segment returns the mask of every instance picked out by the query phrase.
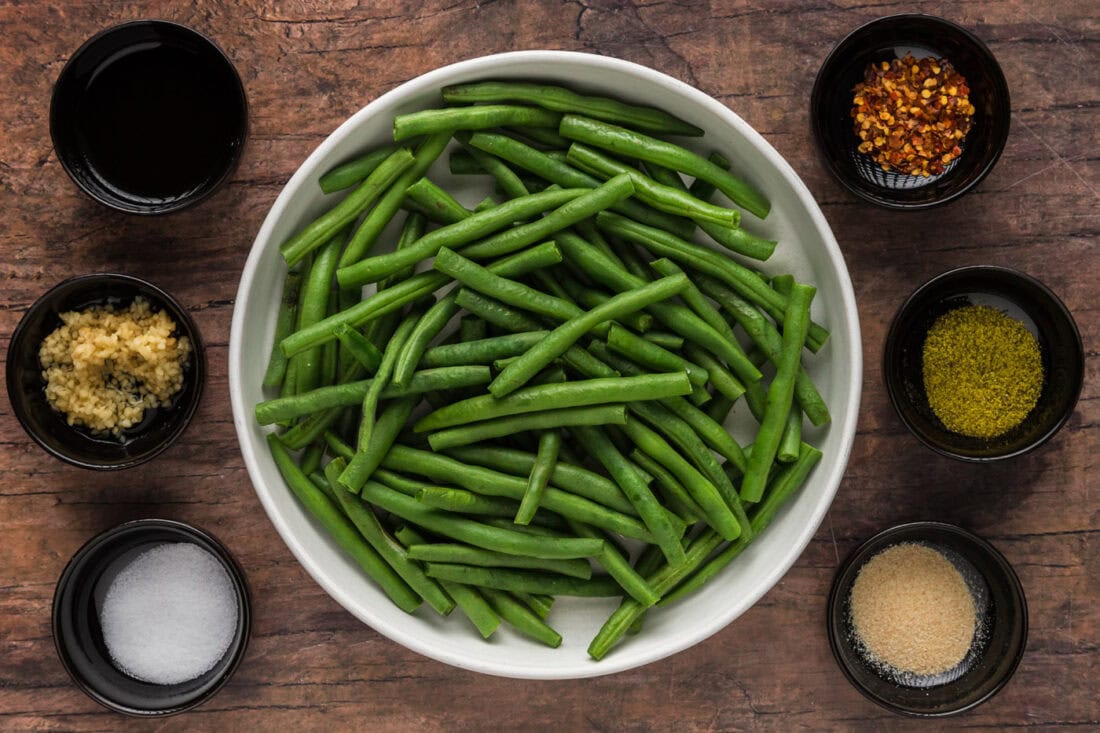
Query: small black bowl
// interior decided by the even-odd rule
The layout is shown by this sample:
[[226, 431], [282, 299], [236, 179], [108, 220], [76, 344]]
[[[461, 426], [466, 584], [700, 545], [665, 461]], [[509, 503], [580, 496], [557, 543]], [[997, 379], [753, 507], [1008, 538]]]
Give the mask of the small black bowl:
[[[832, 50], [818, 73], [811, 96], [811, 117], [814, 134], [827, 167], [847, 189], [866, 200], [891, 209], [922, 209], [953, 201], [973, 187], [987, 175], [1002, 153], [1008, 134], [1011, 115], [1009, 90], [1002, 71], [989, 49], [973, 34], [955, 23], [933, 16], [921, 14], [901, 14], [878, 19], [854, 30]], [[971, 103], [975, 106], [972, 128], [960, 145], [963, 152], [942, 174], [924, 177], [885, 171], [867, 155], [859, 152], [851, 114], [853, 88], [862, 81], [867, 65], [904, 57], [908, 51], [916, 57], [947, 58], [969, 83]]]
[[[128, 468], [150, 460], [164, 450], [183, 433], [199, 404], [205, 378], [205, 360], [199, 331], [185, 309], [171, 295], [150, 283], [134, 277], [120, 274], [92, 274], [66, 280], [45, 293], [27, 311], [13, 333], [7, 354], [6, 377], [8, 395], [14, 413], [30, 437], [51, 454], [73, 465], [90, 469], [107, 470]], [[144, 297], [155, 310], [165, 310], [177, 326], [177, 335], [189, 337], [193, 349], [183, 372], [184, 384], [167, 406], [147, 409], [141, 423], [123, 431], [120, 436], [97, 435], [82, 427], [69, 425], [62, 413], [51, 406], [46, 399], [38, 351], [45, 338], [61, 324], [60, 313], [103, 304], [126, 306], [138, 296]]]
[[[935, 522], [916, 522], [890, 528], [866, 541], [850, 555], [836, 574], [828, 601], [827, 623], [830, 642], [835, 659], [850, 682], [870, 700], [893, 712], [920, 717], [939, 717], [963, 712], [988, 700], [1004, 687], [1017, 668], [1026, 647], [1028, 624], [1026, 600], [1019, 579], [1005, 558], [986, 541], [956, 526]], [[958, 667], [930, 683], [901, 684], [877, 665], [865, 658], [853, 631], [850, 610], [851, 588], [859, 572], [867, 561], [888, 547], [904, 543], [917, 543], [939, 551], [956, 566], [972, 591], [980, 626], [970, 651]]]
[[227, 56], [209, 38], [185, 26], [163, 21], [134, 21], [106, 29], [85, 42], [62, 69], [53, 91], [50, 113], [50, 133], [60, 162], [73, 181], [92, 198], [119, 211], [140, 214], [162, 214], [178, 210], [204, 200], [227, 180], [239, 161], [247, 131], [247, 102], [241, 79]]
[[[1071, 313], [1052, 291], [1034, 278], [1010, 269], [991, 266], [970, 266], [942, 273], [916, 290], [901, 307], [888, 332], [884, 349], [884, 377], [891, 402], [905, 426], [928, 447], [952, 458], [976, 462], [988, 462], [1022, 455], [1044, 444], [1065, 424], [1075, 409], [1084, 378], [1084, 353], [1080, 336]], [[1024, 324], [1036, 338], [1040, 347], [1044, 373], [1042, 390], [1036, 406], [1020, 425], [1001, 436], [987, 439], [965, 436], [948, 430], [930, 408], [923, 383], [922, 354], [926, 334], [937, 318], [952, 309], [973, 304], [995, 307]]]
[[[118, 712], [141, 717], [166, 716], [190, 709], [208, 700], [229, 680], [243, 658], [249, 639], [251, 624], [250, 596], [243, 571], [226, 548], [212, 536], [192, 526], [165, 519], [145, 519], [125, 523], [98, 535], [83, 546], [68, 563], [58, 582], [53, 600], [52, 629], [57, 652], [68, 673], [79, 688], [101, 705]], [[118, 559], [161, 544], [181, 542], [195, 544], [213, 555], [228, 573], [236, 592], [238, 616], [234, 637], [222, 658], [207, 672], [192, 680], [177, 684], [159, 685], [140, 681], [118, 670], [112, 663], [104, 641], [97, 606], [106, 590], [102, 582]]]

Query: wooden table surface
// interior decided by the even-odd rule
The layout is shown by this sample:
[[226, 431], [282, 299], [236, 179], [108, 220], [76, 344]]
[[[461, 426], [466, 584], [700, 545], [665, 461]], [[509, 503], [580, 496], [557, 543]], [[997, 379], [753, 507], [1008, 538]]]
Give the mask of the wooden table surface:
[[[682, 730], [869, 728], [922, 729], [869, 703], [845, 681], [831, 657], [824, 629], [825, 597], [837, 565], [856, 544], [882, 528], [907, 520], [936, 519], [962, 524], [992, 541], [1016, 567], [1027, 592], [1032, 622], [1026, 657], [1007, 689], [981, 708], [941, 724], [946, 727], [1100, 726], [1100, 491], [1089, 490], [1100, 452], [1100, 310], [1100, 267], [1095, 252], [1100, 229], [1100, 21], [1093, 2], [1078, 0], [897, 3], [799, 0], [725, 2], [471, 1], [330, 2], [11, 2], [0, 4], [0, 331], [5, 343], [28, 305], [61, 278], [112, 269], [152, 279], [174, 293], [192, 312], [206, 341], [210, 375], [196, 419], [181, 440], [153, 463], [120, 473], [93, 473], [61, 465], [32, 443], [0, 400], [0, 726], [12, 729], [373, 729]], [[763, 600], [723, 631], [696, 648], [631, 672], [590, 680], [541, 683], [494, 678], [447, 667], [389, 641], [342, 610], [298, 565], [265, 516], [242, 465], [227, 400], [227, 345], [238, 276], [262, 219], [291, 173], [339, 122], [382, 93], [436, 66], [491, 53], [534, 48], [571, 49], [631, 59], [677, 77], [722, 101], [760, 131], [796, 169], [819, 202], [845, 253], [859, 303], [866, 369], [859, 429], [848, 470], [831, 511], [797, 564]], [[156, 723], [127, 719], [103, 710], [72, 686], [53, 649], [49, 623], [51, 595], [64, 564], [85, 540], [120, 521], [149, 516], [180, 519], [206, 527], [226, 541], [247, 571], [254, 593], [255, 628], [247, 655], [236, 676], [216, 698], [189, 714]], [[1088, 356], [1086, 385], [1074, 417], [1043, 450], [998, 466], [963, 465], [930, 453], [906, 432], [888, 404], [878, 369], [885, 328], [902, 299], [924, 280], [948, 268], [977, 263], [1003, 264], [1036, 275], [1060, 295], [1075, 314]], [[815, 72], [829, 50], [847, 31], [877, 17], [907, 9], [944, 15], [976, 31], [998, 56], [1013, 94], [1012, 130], [1003, 158], [984, 183], [958, 203], [926, 213], [904, 214], [875, 209], [844, 192], [822, 166], [811, 141], [807, 105]], [[207, 32], [227, 51], [241, 73], [249, 97], [251, 130], [243, 161], [228, 186], [199, 208], [166, 217], [138, 218], [107, 211], [76, 192], [52, 151], [46, 120], [52, 83], [71, 52], [97, 30], [134, 18], [168, 18]]]

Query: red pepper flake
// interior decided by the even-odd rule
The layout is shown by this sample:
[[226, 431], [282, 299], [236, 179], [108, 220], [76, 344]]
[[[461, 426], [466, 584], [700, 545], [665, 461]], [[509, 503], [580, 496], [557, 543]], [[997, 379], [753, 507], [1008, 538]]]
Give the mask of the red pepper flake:
[[926, 176], [942, 173], [948, 164], [961, 154], [960, 143], [971, 128], [975, 109], [969, 98], [969, 87], [965, 78], [945, 59], [923, 58], [918, 60], [908, 53], [905, 58], [868, 65], [864, 79], [853, 90], [853, 106], [851, 111], [855, 132], [860, 141], [859, 151], [868, 155], [885, 170], [895, 170], [904, 174]]

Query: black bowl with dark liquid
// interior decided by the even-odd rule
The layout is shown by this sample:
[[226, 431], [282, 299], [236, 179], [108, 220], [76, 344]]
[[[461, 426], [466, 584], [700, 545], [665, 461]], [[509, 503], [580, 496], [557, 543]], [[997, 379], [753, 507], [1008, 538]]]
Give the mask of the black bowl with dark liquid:
[[[829, 170], [851, 192], [868, 201], [889, 208], [915, 210], [951, 202], [978, 184], [993, 169], [1007, 141], [1011, 116], [1009, 89], [1002, 70], [987, 46], [971, 32], [948, 20], [924, 14], [902, 14], [875, 20], [854, 30], [833, 49], [820, 69], [811, 94], [811, 122], [819, 150]], [[868, 154], [858, 152], [859, 139], [853, 129], [852, 110], [853, 89], [863, 78], [869, 64], [903, 58], [908, 51], [917, 59], [925, 57], [946, 58], [968, 82], [971, 102], [975, 108], [971, 129], [960, 144], [962, 152], [941, 174], [924, 177], [883, 170]]]
[[[224, 545], [212, 536], [193, 526], [166, 519], [144, 519], [125, 523], [108, 530], [90, 540], [73, 556], [60, 577], [55, 592], [52, 611], [52, 632], [58, 655], [75, 684], [92, 699], [111, 710], [138, 717], [160, 717], [182, 712], [201, 704], [217, 693], [234, 674], [246, 651], [251, 629], [251, 601], [244, 572]], [[230, 577], [236, 597], [238, 616], [234, 637], [224, 655], [211, 669], [191, 680], [174, 684], [162, 685], [141, 681], [117, 669], [107, 649], [99, 618], [99, 606], [119, 563], [155, 546], [168, 543], [187, 543], [196, 545], [216, 558]]]
[[[1052, 437], [1073, 414], [1083, 383], [1085, 362], [1082, 340], [1070, 311], [1050, 289], [1032, 277], [1007, 268], [992, 266], [969, 266], [942, 273], [916, 290], [900, 308], [886, 336], [883, 365], [884, 377], [890, 400], [905, 426], [927, 446], [944, 455], [966, 461], [987, 462], [1019, 456], [1040, 446]], [[934, 413], [929, 404], [923, 381], [923, 347], [926, 335], [937, 319], [948, 311], [968, 305], [992, 306], [1023, 324], [1038, 341], [1044, 372], [1043, 384], [1037, 404], [1018, 426], [995, 438], [978, 438], [951, 432]]]
[[[848, 557], [835, 576], [827, 607], [827, 629], [833, 654], [843, 673], [858, 690], [872, 701], [893, 712], [920, 717], [938, 717], [952, 715], [974, 708], [993, 697], [1009, 682], [1024, 654], [1028, 633], [1028, 613], [1023, 587], [1011, 565], [992, 545], [968, 531], [953, 525], [936, 522], [913, 522], [888, 529], [867, 540]], [[869, 658], [859, 642], [852, 623], [850, 604], [852, 587], [865, 563], [890, 546], [908, 543], [919, 544], [940, 552], [960, 572], [974, 600], [977, 627], [968, 653], [956, 667], [932, 678], [901, 679]]]
[[190, 28], [165, 21], [135, 21], [106, 29], [83, 44], [64, 67], [54, 88], [50, 113], [50, 132], [59, 160], [73, 181], [91, 197], [112, 208], [136, 214], [161, 214], [175, 211], [203, 200], [228, 179], [237, 165], [247, 132], [247, 104], [243, 85], [231, 62], [211, 40]]
[[[122, 274], [92, 274], [66, 280], [45, 293], [27, 311], [13, 333], [7, 354], [6, 383], [12, 410], [30, 437], [49, 453], [73, 465], [88, 469], [109, 470], [128, 468], [149, 460], [162, 452], [184, 432], [200, 402], [205, 376], [203, 345], [197, 328], [184, 307], [165, 291], [144, 280]], [[43, 340], [61, 324], [60, 314], [97, 305], [128, 306], [138, 295], [148, 301], [154, 311], [164, 310], [176, 325], [175, 335], [187, 337], [191, 343], [191, 353], [183, 369], [183, 385], [166, 406], [146, 409], [141, 422], [117, 435], [96, 434], [80, 426], [69, 425], [64, 415], [48, 403], [38, 354]]]

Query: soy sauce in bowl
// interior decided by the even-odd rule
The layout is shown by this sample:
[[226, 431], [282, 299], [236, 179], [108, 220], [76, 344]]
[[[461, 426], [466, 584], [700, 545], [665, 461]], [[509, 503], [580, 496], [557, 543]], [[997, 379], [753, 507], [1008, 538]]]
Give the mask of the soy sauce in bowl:
[[182, 208], [206, 197], [227, 178], [237, 163], [246, 132], [246, 101], [240, 80], [230, 61], [209, 39], [186, 27], [159, 21], [140, 21], [110, 28], [89, 40], [74, 55], [58, 78], [51, 110], [51, 132], [58, 155], [67, 172], [84, 191], [104, 204], [133, 213], [164, 213]]

